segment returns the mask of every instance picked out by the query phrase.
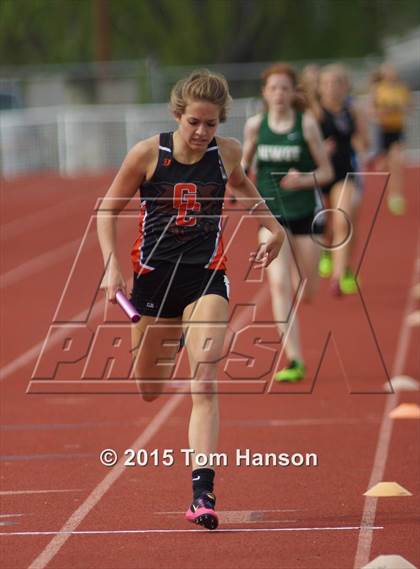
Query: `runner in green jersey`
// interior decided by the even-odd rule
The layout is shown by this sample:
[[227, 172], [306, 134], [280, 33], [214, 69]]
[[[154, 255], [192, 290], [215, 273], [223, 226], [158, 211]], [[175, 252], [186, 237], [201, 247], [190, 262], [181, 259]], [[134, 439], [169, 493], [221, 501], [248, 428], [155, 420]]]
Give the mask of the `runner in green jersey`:
[[269, 125], [269, 113], [265, 113], [261, 119], [258, 134], [256, 150], [257, 170], [257, 186], [262, 196], [266, 198], [267, 203], [274, 215], [282, 219], [285, 225], [290, 224], [292, 233], [299, 234], [293, 231], [293, 221], [310, 218], [311, 224], [316, 204], [315, 194], [313, 190], [314, 180], [313, 175], [308, 176], [308, 180], [311, 184], [311, 189], [306, 191], [290, 191], [290, 189], [283, 188], [280, 182], [292, 168], [301, 172], [314, 172], [314, 162], [307, 143], [304, 137], [303, 126], [303, 114], [295, 111], [291, 128], [284, 132], [274, 132]]
[[[274, 215], [287, 230], [288, 240], [284, 242], [280, 254], [267, 269], [270, 285], [274, 317], [285, 340], [285, 349], [289, 362], [285, 368], [275, 373], [276, 381], [299, 381], [304, 378], [305, 371], [296, 316], [289, 323], [295, 288], [304, 279], [303, 299], [310, 300], [316, 291], [318, 279], [317, 271], [319, 256], [319, 247], [312, 238], [313, 222], [316, 205], [315, 185], [323, 186], [332, 179], [332, 168], [324, 146], [318, 125], [311, 113], [306, 112], [303, 98], [298, 94], [296, 74], [288, 64], [275, 64], [264, 71], [262, 93], [266, 111], [252, 117], [246, 122], [244, 137], [244, 167], [249, 168], [255, 159], [257, 172], [257, 187]], [[260, 243], [264, 243], [268, 235], [262, 226], [259, 232]]]

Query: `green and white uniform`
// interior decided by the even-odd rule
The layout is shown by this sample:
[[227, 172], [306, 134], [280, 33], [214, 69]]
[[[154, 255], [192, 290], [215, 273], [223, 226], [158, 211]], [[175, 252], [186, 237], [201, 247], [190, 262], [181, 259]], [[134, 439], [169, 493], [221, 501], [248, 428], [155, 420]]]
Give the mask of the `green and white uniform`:
[[268, 113], [264, 114], [259, 130], [256, 149], [257, 167], [257, 186], [260, 193], [266, 202], [272, 213], [282, 221], [293, 226], [295, 221], [312, 219], [316, 208], [316, 198], [314, 189], [286, 190], [280, 187], [279, 183], [291, 167], [302, 172], [312, 172], [315, 167], [308, 145], [304, 137], [302, 124], [303, 120], [303, 113], [295, 111], [295, 122], [291, 129], [284, 133], [280, 134], [272, 131], [268, 123]]

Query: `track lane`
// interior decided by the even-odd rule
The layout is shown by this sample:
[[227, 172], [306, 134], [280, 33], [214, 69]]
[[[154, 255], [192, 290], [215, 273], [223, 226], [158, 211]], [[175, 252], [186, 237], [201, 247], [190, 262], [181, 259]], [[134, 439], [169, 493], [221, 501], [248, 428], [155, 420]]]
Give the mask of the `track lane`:
[[[280, 395], [252, 396], [252, 406], [247, 403], [249, 395], [240, 396], [233, 401], [227, 396], [222, 399], [228, 419], [264, 421], [268, 417], [274, 420], [303, 418], [349, 420], [351, 424], [296, 427], [258, 427], [257, 433], [248, 427], [226, 427], [226, 438], [222, 434], [222, 443], [232, 446], [236, 441], [251, 440], [260, 445], [269, 444], [275, 436], [275, 444], [292, 444], [296, 441], [317, 441], [328, 463], [319, 478], [313, 478], [314, 474], [296, 477], [288, 474], [279, 482], [276, 471], [270, 474], [269, 469], [252, 470], [252, 476], [238, 469], [218, 475], [219, 486], [218, 499], [224, 512], [239, 510], [237, 502], [244, 502], [252, 495], [255, 511], [261, 511], [278, 499], [281, 509], [300, 509], [284, 507], [284, 496], [291, 497], [300, 496], [306, 508], [314, 489], [322, 489], [318, 504], [313, 500], [308, 512], [303, 508], [299, 516], [302, 521], [322, 519], [327, 522], [339, 518], [343, 523], [360, 514], [363, 500], [361, 494], [366, 488], [368, 467], [372, 459], [375, 439], [384, 402], [384, 396], [348, 396], [345, 384], [337, 373], [339, 363], [333, 351], [327, 353], [313, 395]], [[228, 544], [229, 554], [213, 559], [219, 567], [242, 566], [249, 566], [264, 567], [277, 565], [279, 558], [286, 566], [314, 569], [325, 554], [327, 565], [317, 565], [325, 569], [331, 562], [331, 567], [351, 567], [351, 557], [355, 547], [357, 531], [345, 536], [319, 536], [312, 542], [313, 536], [297, 541], [293, 535], [272, 536], [261, 534], [255, 539], [249, 536], [216, 534], [213, 539], [223, 539], [223, 549]], [[163, 563], [174, 550], [177, 554], [177, 560], [188, 563], [182, 552], [191, 548], [197, 559], [207, 534], [200, 531], [201, 537], [195, 533], [182, 543], [178, 535], [164, 537], [164, 541], [151, 535], [140, 540], [124, 537], [101, 540], [94, 536], [72, 536], [54, 559], [49, 566], [68, 568], [69, 564], [76, 567], [89, 559], [94, 566], [103, 565], [106, 556], [111, 568], [131, 554], [124, 567], [131, 567], [131, 559], [136, 567], [147, 567], [152, 555], [152, 563]], [[20, 371], [5, 387], [10, 409], [5, 416], [9, 424], [16, 421], [12, 408], [21, 408], [23, 413], [19, 420], [30, 422], [36, 417], [39, 422], [67, 418], [68, 422], [88, 421], [92, 414], [105, 421], [110, 415], [124, 417], [142, 413], [155, 412], [155, 408], [131, 403], [131, 397], [119, 397], [119, 409], [113, 408], [112, 398], [72, 397], [51, 396], [32, 399], [22, 398], [22, 387], [28, 379], [27, 372]], [[132, 501], [133, 487], [138, 485], [138, 479], [127, 484], [127, 475], [123, 476], [85, 520], [86, 528], [92, 530], [92, 522], [108, 523], [115, 518], [126, 526], [127, 521], [147, 523], [156, 508], [156, 503], [174, 501], [172, 489], [180, 478], [176, 472], [168, 469], [163, 472], [151, 472], [147, 483], [141, 488], [147, 488], [147, 501], [142, 493], [140, 516], [138, 505]], [[367, 303], [377, 319], [375, 323], [381, 342], [385, 342], [386, 356], [390, 361], [394, 355], [401, 309], [401, 300], [407, 292], [404, 283], [407, 263], [401, 263], [398, 244], [394, 243], [389, 255], [400, 269], [389, 275], [391, 282], [384, 292], [380, 287], [381, 301], [375, 304], [375, 291], [384, 279], [379, 277], [386, 269], [387, 264], [383, 259], [363, 275], [366, 294], [370, 291], [373, 304]], [[44, 504], [32, 495], [25, 503], [43, 508], [43, 518], [51, 524], [64, 519], [71, 505], [63, 495]], [[164, 438], [153, 443], [160, 447], [185, 438], [185, 419], [189, 408], [184, 406], [164, 430]], [[21, 540], [10, 537], [9, 547], [17, 561], [25, 553], [26, 559], [35, 557], [33, 545], [23, 545]], [[312, 343], [313, 331], [310, 324], [317, 311], [306, 310], [307, 326], [303, 325], [305, 344]], [[159, 527], [185, 527], [179, 517], [164, 517], [159, 518]], [[176, 510], [182, 511], [185, 507], [185, 496], [189, 494], [188, 480], [186, 476], [183, 482], [185, 487], [176, 499]], [[387, 307], [388, 320], [386, 328], [380, 323], [385, 303], [396, 289], [397, 295]], [[161, 496], [149, 490], [157, 487], [157, 480], [173, 481]], [[62, 461], [52, 479], [64, 477], [71, 463]], [[38, 433], [31, 433], [22, 447], [21, 452], [28, 452]], [[351, 458], [338, 467], [335, 460], [345, 448]], [[372, 257], [380, 250], [381, 240], [378, 234], [378, 241], [372, 240]], [[409, 236], [412, 225], [409, 218], [399, 232]], [[345, 503], [338, 516], [336, 496], [344, 495]], [[412, 552], [413, 542], [411, 536], [403, 546], [404, 552]], [[49, 541], [41, 536], [35, 545], [37, 552]], [[10, 471], [11, 480], [19, 480], [22, 470]], [[357, 453], [357, 471], [351, 473], [351, 480], [345, 479], [355, 464], [354, 454]], [[25, 470], [30, 480], [35, 471], [30, 462]], [[231, 488], [238, 484], [243, 496], [232, 495]], [[319, 299], [321, 306], [328, 296], [324, 286]], [[74, 473], [80, 472], [80, 463], [74, 462], [70, 471]], [[308, 352], [311, 368], [318, 354]], [[94, 442], [95, 434], [85, 440], [87, 449]], [[329, 441], [332, 432], [337, 439], [332, 450]], [[51, 437], [45, 438], [45, 449], [51, 449]], [[22, 288], [20, 298], [28, 296], [28, 289]], [[409, 517], [403, 525], [404, 529], [412, 527]], [[114, 550], [105, 555], [103, 549], [113, 545]], [[384, 227], [391, 222], [396, 223], [400, 220], [384, 220]], [[76, 545], [82, 548], [83, 556], [78, 555]], [[358, 417], [361, 422], [360, 429], [354, 425]], [[56, 467], [54, 462], [49, 469], [55, 471]], [[126, 496], [123, 508], [121, 496]], [[86, 462], [92, 466], [93, 457]], [[95, 483], [93, 475], [89, 487]], [[17, 439], [12, 435], [12, 445]], [[384, 525], [388, 519], [385, 511]], [[101, 436], [108, 437], [107, 430]], [[10, 507], [17, 503], [11, 500]], [[65, 403], [72, 399], [74, 404]], [[373, 277], [376, 283], [371, 287]], [[56, 409], [50, 417], [51, 409]], [[375, 541], [379, 534], [374, 533]], [[115, 558], [114, 552], [121, 555]], [[403, 539], [402, 532], [397, 533]], [[216, 556], [220, 549], [216, 547]]]

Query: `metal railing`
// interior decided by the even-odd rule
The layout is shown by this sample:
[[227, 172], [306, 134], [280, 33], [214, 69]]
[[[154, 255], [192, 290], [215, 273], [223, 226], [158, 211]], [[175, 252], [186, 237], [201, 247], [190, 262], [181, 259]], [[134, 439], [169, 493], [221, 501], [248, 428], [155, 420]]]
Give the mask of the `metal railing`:
[[[166, 104], [131, 106], [92, 106], [41, 108], [7, 111], [0, 114], [0, 162], [2, 176], [6, 178], [26, 173], [44, 170], [58, 170], [64, 175], [71, 175], [82, 172], [91, 173], [118, 166], [129, 149], [138, 141], [158, 133], [176, 128], [176, 123], [172, 117]], [[252, 100], [247, 99], [236, 101], [231, 109], [228, 122], [220, 125], [219, 134], [241, 139], [243, 128]]]
[[[170, 114], [167, 104], [152, 104], [127, 106], [107, 105], [94, 105], [13, 110], [0, 112], [0, 171], [4, 179], [24, 174], [46, 170], [56, 170], [65, 175], [75, 175], [81, 173], [94, 173], [119, 166], [128, 150], [138, 141], [160, 132], [174, 129], [177, 125]], [[234, 137], [242, 140], [244, 123], [247, 117], [255, 112], [259, 104], [258, 99], [236, 99], [233, 105], [227, 122], [219, 126], [219, 134]], [[418, 158], [420, 146], [420, 92], [415, 92], [414, 97], [414, 107], [407, 125], [407, 144], [409, 155]]]

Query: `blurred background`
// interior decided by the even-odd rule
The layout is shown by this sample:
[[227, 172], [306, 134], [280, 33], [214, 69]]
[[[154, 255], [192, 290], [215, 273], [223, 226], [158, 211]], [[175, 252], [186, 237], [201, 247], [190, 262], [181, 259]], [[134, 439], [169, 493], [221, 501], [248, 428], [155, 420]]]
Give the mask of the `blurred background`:
[[[241, 139], [244, 121], [258, 106], [261, 71], [273, 61], [289, 61], [299, 70], [309, 63], [324, 64], [338, 61], [346, 65], [351, 75], [353, 95], [362, 101], [368, 91], [370, 74], [385, 60], [394, 63], [401, 77], [414, 91], [420, 90], [420, 3], [416, 0], [3, 0], [0, 4], [0, 166], [3, 177], [8, 178], [27, 173], [56, 169], [65, 176], [117, 167], [127, 151], [137, 140], [174, 126], [167, 108], [168, 95], [174, 82], [195, 67], [204, 66], [224, 73], [229, 82], [235, 103], [227, 123], [222, 126], [221, 132]], [[417, 159], [420, 146], [419, 95], [415, 92], [407, 144], [409, 157]]]

